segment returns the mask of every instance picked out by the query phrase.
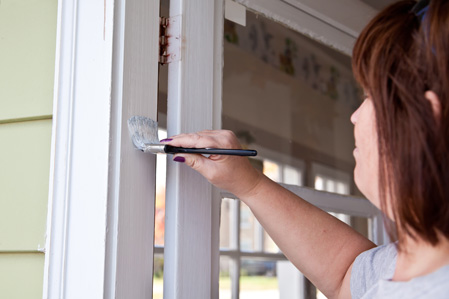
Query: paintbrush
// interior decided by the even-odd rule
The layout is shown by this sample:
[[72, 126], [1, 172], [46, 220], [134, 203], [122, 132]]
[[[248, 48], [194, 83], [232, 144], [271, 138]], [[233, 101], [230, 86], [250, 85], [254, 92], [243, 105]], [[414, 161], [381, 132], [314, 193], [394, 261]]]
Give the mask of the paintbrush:
[[141, 116], [133, 116], [128, 121], [128, 128], [132, 138], [132, 141], [135, 147], [143, 152], [156, 154], [159, 153], [174, 154], [178, 153], [195, 154], [220, 155], [249, 156], [256, 156], [258, 152], [254, 150], [232, 149], [208, 148], [191, 148], [177, 147], [159, 143], [158, 132], [158, 123], [150, 118]]

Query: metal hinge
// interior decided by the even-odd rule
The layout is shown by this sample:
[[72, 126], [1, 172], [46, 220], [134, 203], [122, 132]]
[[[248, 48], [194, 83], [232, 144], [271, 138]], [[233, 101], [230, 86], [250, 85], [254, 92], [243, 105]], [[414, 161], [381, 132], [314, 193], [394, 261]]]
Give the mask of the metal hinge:
[[163, 65], [171, 62], [181, 60], [181, 15], [173, 17], [168, 18], [164, 17], [160, 17], [160, 25], [159, 48], [159, 63]]

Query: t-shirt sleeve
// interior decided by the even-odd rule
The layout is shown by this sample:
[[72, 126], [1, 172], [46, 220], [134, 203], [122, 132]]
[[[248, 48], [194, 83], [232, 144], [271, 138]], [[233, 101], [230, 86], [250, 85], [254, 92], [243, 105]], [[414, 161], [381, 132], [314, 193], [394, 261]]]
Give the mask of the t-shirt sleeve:
[[350, 284], [352, 299], [362, 298], [363, 295], [381, 279], [389, 279], [393, 276], [395, 267], [397, 252], [395, 244], [388, 244], [371, 249], [360, 254], [355, 260], [352, 268]]

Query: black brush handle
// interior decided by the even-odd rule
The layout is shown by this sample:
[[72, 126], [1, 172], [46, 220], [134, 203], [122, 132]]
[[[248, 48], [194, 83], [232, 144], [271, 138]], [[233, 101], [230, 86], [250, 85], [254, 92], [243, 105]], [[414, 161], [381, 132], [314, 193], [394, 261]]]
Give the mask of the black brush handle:
[[170, 154], [182, 153], [191, 154], [199, 154], [220, 155], [224, 155], [245, 156], [256, 156], [258, 151], [254, 150], [232, 149], [207, 148], [190, 148], [176, 147], [168, 145], [165, 145], [165, 150], [164, 148], [165, 153]]

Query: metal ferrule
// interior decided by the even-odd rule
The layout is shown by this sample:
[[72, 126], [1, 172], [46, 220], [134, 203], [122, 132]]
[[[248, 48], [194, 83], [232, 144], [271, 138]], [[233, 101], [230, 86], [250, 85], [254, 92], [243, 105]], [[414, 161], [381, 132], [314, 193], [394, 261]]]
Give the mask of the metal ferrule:
[[143, 151], [146, 153], [151, 153], [156, 154], [161, 153], [165, 153], [165, 144], [151, 144], [146, 146]]

